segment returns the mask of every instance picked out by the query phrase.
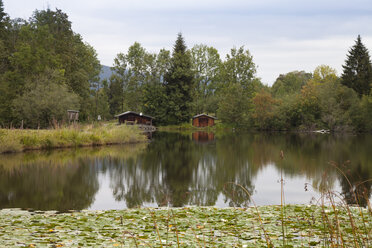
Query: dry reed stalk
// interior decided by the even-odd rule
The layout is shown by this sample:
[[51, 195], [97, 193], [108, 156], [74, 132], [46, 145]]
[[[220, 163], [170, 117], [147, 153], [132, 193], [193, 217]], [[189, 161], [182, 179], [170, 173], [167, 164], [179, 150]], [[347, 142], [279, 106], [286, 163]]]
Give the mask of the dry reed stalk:
[[[360, 202], [357, 194], [355, 191], [357, 190], [352, 190], [352, 191], [354, 198], [355, 201], [358, 205], [358, 209], [363, 222], [364, 228], [365, 226], [365, 230], [367, 237], [367, 243], [369, 243], [369, 231], [368, 233], [367, 228], [365, 225], [365, 218], [362, 210], [358, 203]], [[338, 172], [342, 174], [342, 175], [347, 181], [351, 189], [353, 188], [353, 187], [349, 179], [345, 173], [340, 169], [334, 161], [330, 161], [332, 162], [329, 162]], [[354, 228], [354, 224], [351, 217], [351, 223], [353, 227], [353, 232], [355, 232]], [[370, 180], [365, 180], [368, 181]], [[368, 200], [367, 201], [368, 203]]]
[[171, 209], [172, 216], [175, 224], [175, 231], [177, 239], [177, 247], [179, 248], [179, 238], [177, 226], [175, 219], [173, 210]]
[[155, 216], [155, 212], [154, 211], [150, 211], [151, 214], [153, 218], [154, 222], [154, 226], [157, 232], [158, 238], [159, 238], [160, 246], [163, 247], [162, 242], [159, 231], [156, 220]]

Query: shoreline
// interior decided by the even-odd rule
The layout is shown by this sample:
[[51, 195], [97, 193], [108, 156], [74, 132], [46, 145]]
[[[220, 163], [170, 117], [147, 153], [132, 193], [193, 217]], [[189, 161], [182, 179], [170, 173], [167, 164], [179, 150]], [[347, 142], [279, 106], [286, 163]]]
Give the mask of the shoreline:
[[372, 218], [370, 210], [364, 208], [340, 206], [336, 208], [329, 206], [304, 205], [266, 206], [239, 208], [194, 207], [166, 208], [136, 208], [120, 210], [84, 210], [58, 214], [53, 211], [37, 211], [31, 212], [18, 209], [0, 209], [0, 243], [10, 246], [19, 245], [26, 247], [36, 247], [40, 245], [59, 247], [82, 247], [99, 245], [106, 247], [132, 247], [167, 246], [177, 247], [200, 246], [213, 247], [217, 246], [230, 247], [282, 246], [283, 242], [292, 247], [318, 247], [334, 245], [340, 237], [345, 247], [367, 246], [372, 244], [371, 236], [368, 232], [371, 228]]

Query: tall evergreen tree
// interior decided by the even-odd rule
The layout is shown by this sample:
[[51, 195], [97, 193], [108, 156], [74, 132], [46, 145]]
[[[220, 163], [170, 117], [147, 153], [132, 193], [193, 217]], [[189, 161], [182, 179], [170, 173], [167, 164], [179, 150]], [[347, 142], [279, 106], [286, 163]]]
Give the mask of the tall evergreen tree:
[[4, 22], [6, 21], [7, 15], [4, 10], [3, 2], [4, 1], [0, 0], [0, 28], [2, 29], [4, 26]]
[[349, 50], [349, 54], [347, 56], [346, 63], [343, 67], [342, 84], [355, 90], [360, 96], [369, 94], [371, 89], [372, 83], [372, 67], [370, 58], [368, 50], [361, 41], [360, 35], [358, 35], [355, 45]]
[[175, 43], [173, 52], [171, 60], [171, 64], [170, 68], [164, 77], [165, 81], [165, 90], [167, 97], [167, 124], [178, 124], [189, 121], [191, 117], [191, 107], [193, 98], [192, 93], [194, 86], [193, 73], [191, 63], [191, 56], [185, 44], [184, 38], [180, 32]]

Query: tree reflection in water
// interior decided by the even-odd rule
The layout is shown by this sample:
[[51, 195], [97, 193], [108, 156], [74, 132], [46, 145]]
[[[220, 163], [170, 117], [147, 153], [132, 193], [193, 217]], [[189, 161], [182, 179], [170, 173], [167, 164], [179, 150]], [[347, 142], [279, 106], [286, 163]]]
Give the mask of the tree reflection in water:
[[[2, 155], [0, 159], [0, 208], [9, 207], [17, 207], [41, 209], [56, 209], [61, 210], [90, 208], [100, 187], [99, 180], [109, 180], [110, 188], [115, 201], [124, 202], [127, 207], [146, 206], [170, 206], [179, 207], [188, 205], [209, 206], [248, 206], [251, 202], [250, 196], [255, 194], [254, 180], [267, 166], [273, 166], [282, 171], [287, 181], [297, 177], [304, 177], [311, 181], [314, 188], [320, 192], [327, 188], [333, 188], [340, 184], [342, 193], [349, 204], [356, 203], [353, 191], [367, 198], [357, 200], [364, 206], [371, 194], [372, 159], [369, 149], [372, 145], [372, 137], [318, 135], [238, 133], [208, 134], [154, 133], [152, 141], [148, 144], [57, 151], [51, 152], [34, 152], [15, 155]], [[342, 171], [347, 176], [348, 180], [331, 165], [329, 161], [334, 161]], [[281, 160], [279, 156], [282, 149], [286, 158]], [[275, 180], [271, 186], [280, 187]], [[243, 191], [238, 184], [243, 186], [248, 192]]]
[[354, 204], [352, 205], [358, 204], [366, 208], [368, 200], [371, 194], [372, 183], [371, 179], [372, 177], [372, 173], [368, 170], [366, 168], [362, 168], [361, 164], [357, 163], [355, 166], [351, 166], [347, 164], [342, 165], [341, 169], [345, 170], [345, 173], [340, 175], [340, 182], [342, 189], [342, 195], [344, 196], [345, 200], [348, 204]]
[[94, 200], [94, 197], [99, 187], [97, 179], [97, 175], [93, 168], [90, 166], [88, 161], [80, 161], [77, 163], [60, 166], [52, 165], [48, 163], [23, 165], [18, 167], [14, 170], [7, 170], [4, 166], [0, 165], [0, 208], [18, 207], [19, 208], [29, 208], [41, 210], [54, 210], [65, 211], [73, 209], [78, 210], [88, 208]]

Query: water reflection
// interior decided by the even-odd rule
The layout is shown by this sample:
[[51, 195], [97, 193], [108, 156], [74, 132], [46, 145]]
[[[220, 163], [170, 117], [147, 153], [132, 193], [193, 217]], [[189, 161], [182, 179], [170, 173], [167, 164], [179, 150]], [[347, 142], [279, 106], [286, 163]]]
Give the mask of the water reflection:
[[3, 166], [0, 166], [0, 208], [14, 207], [40, 209], [40, 210], [55, 209], [63, 211], [71, 209], [81, 209], [89, 207], [94, 200], [94, 197], [99, 187], [97, 179], [97, 175], [93, 167], [89, 166], [89, 160], [80, 160], [73, 164], [69, 163], [63, 166], [57, 166], [48, 162], [37, 164], [32, 163], [25, 165], [21, 165], [14, 169], [8, 170]]
[[209, 143], [214, 141], [215, 139], [215, 134], [213, 132], [209, 132], [199, 131], [197, 132], [193, 132], [192, 135], [192, 140], [198, 143]]
[[[278, 180], [282, 171], [288, 186], [292, 182], [297, 182], [297, 186], [289, 186], [285, 189], [295, 199], [293, 203], [308, 203], [309, 199], [303, 200], [305, 182], [310, 182], [313, 189], [318, 192], [328, 189], [340, 190], [346, 201], [351, 204], [359, 203], [365, 206], [371, 194], [372, 158], [368, 153], [372, 143], [372, 137], [316, 135], [227, 133], [221, 134], [200, 133], [195, 134], [165, 133], [154, 133], [152, 142], [148, 144], [67, 150], [48, 152], [35, 152], [12, 155], [3, 155], [0, 159], [0, 208], [11, 207], [66, 210], [90, 208], [95, 209], [99, 202], [109, 202], [108, 198], [123, 203], [122, 207], [151, 206], [171, 206], [178, 207], [188, 205], [246, 206], [251, 204], [251, 197], [260, 199], [278, 197], [273, 195], [279, 187]], [[285, 151], [283, 160], [279, 155], [281, 150]], [[258, 204], [274, 204], [271, 200]], [[265, 178], [265, 183], [259, 182], [258, 178]], [[109, 194], [99, 194], [104, 191], [109, 190]], [[106, 210], [113, 207], [109, 205], [105, 205]], [[367, 196], [355, 198], [356, 192], [358, 196]]]

